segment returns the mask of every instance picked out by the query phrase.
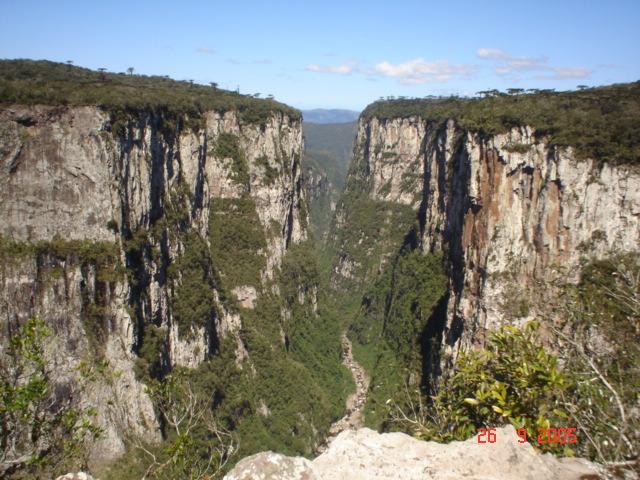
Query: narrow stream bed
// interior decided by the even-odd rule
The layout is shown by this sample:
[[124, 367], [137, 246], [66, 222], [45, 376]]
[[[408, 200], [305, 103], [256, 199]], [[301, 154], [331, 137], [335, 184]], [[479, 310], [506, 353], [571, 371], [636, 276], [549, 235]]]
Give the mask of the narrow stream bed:
[[342, 338], [343, 364], [351, 371], [356, 385], [356, 391], [347, 398], [345, 415], [337, 421], [333, 423], [326, 438], [317, 448], [315, 452], [317, 456], [324, 452], [335, 438], [342, 432], [346, 430], [355, 429], [359, 428], [363, 426], [363, 409], [366, 402], [367, 394], [369, 386], [369, 379], [361, 365], [354, 360], [352, 352], [352, 344], [345, 334]]

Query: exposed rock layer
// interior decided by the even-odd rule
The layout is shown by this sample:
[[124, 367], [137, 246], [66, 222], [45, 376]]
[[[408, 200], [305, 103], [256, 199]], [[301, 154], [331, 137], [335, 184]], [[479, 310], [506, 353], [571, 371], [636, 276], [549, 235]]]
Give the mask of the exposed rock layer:
[[[195, 367], [211, 353], [225, 336], [235, 338], [238, 365], [247, 357], [237, 333], [243, 320], [220, 301], [221, 295], [212, 284], [216, 307], [201, 325], [178, 326], [171, 305], [180, 278], [169, 279], [168, 267], [185, 253], [185, 237], [174, 232], [193, 232], [208, 243], [211, 208], [226, 199], [250, 198], [259, 222], [251, 227], [263, 230], [266, 244], [263, 251], [253, 252], [265, 258], [265, 265], [254, 285], [239, 285], [232, 292], [243, 307], [252, 308], [257, 290], [274, 275], [288, 246], [306, 239], [306, 214], [300, 160], [302, 140], [300, 121], [275, 112], [262, 123], [244, 123], [235, 112], [209, 112], [198, 118], [168, 116], [164, 112], [143, 111], [115, 116], [95, 107], [56, 107], [12, 105], [0, 111], [0, 236], [23, 242], [76, 240], [114, 242], [135, 283], [123, 276], [116, 281], [99, 279], [92, 265], [81, 265], [73, 254], [63, 259], [39, 255], [5, 262], [0, 270], [2, 334], [5, 338], [14, 327], [35, 314], [43, 318], [56, 332], [48, 354], [61, 380], [70, 375], [81, 361], [94, 359], [95, 347], [87, 340], [87, 292], [101, 290], [102, 308], [108, 311], [108, 335], [101, 353], [113, 375], [91, 385], [84, 401], [99, 408], [99, 422], [106, 432], [96, 449], [95, 458], [110, 459], [124, 451], [124, 437], [137, 434], [151, 441], [158, 439], [158, 427], [150, 401], [134, 373], [135, 356], [145, 325], [154, 325], [162, 330], [164, 369], [177, 365]], [[220, 147], [223, 137], [234, 147], [227, 156]], [[56, 276], [46, 275], [56, 268]]]
[[[630, 166], [614, 166], [576, 157], [571, 148], [558, 148], [537, 137], [530, 127], [514, 128], [506, 134], [484, 136], [463, 131], [453, 119], [440, 126], [417, 117], [382, 120], [374, 117], [359, 123], [351, 175], [371, 199], [409, 206], [416, 212], [420, 223], [419, 242], [425, 251], [444, 249], [448, 252], [450, 289], [445, 340], [451, 349], [483, 340], [486, 331], [495, 328], [507, 318], [532, 318], [537, 314], [535, 301], [544, 298], [544, 290], [556, 280], [573, 281], [578, 279], [582, 259], [602, 257], [610, 252], [619, 253], [638, 249], [640, 240], [640, 171]], [[353, 259], [342, 253], [334, 270], [338, 276], [351, 277], [359, 273]], [[336, 216], [338, 231], [349, 226], [340, 223], [346, 217], [339, 209]]]

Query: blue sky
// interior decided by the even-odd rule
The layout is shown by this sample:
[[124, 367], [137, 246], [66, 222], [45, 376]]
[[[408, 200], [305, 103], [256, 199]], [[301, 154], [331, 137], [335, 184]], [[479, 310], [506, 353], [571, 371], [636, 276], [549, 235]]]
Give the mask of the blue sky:
[[247, 93], [273, 94], [279, 100], [300, 108], [348, 108], [358, 110], [382, 96], [419, 96], [457, 93], [466, 96], [487, 88], [542, 88], [571, 89], [580, 84], [597, 85], [640, 80], [640, 0], [470, 1], [276, 1], [64, 1], [0, 0], [0, 58], [28, 58], [60, 61], [73, 60], [76, 65], [120, 72], [133, 65], [137, 73], [167, 74], [176, 79], [193, 79], [204, 84], [216, 80], [221, 86]]

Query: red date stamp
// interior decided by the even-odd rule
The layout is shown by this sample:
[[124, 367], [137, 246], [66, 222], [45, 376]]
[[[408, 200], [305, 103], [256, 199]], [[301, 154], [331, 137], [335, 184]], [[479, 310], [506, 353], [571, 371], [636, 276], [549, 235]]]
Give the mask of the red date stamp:
[[[538, 433], [531, 438], [539, 444], [575, 444], [577, 441], [576, 427], [568, 428], [560, 427], [562, 428], [537, 428]], [[497, 441], [496, 428], [478, 428], [477, 443], [481, 444], [490, 443], [494, 443]], [[518, 443], [527, 443], [528, 433], [526, 428], [518, 428], [516, 432], [518, 436]]]

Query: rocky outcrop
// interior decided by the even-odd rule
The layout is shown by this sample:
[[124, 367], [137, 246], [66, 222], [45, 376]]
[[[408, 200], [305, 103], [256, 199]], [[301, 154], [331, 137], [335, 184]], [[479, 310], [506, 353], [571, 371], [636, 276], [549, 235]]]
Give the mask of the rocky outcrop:
[[557, 458], [549, 454], [539, 454], [530, 443], [521, 443], [513, 427], [507, 426], [496, 430], [496, 443], [478, 443], [477, 436], [466, 441], [447, 444], [420, 441], [402, 433], [390, 433], [380, 434], [368, 429], [344, 432], [337, 437], [327, 451], [312, 461], [301, 458], [291, 458], [270, 452], [257, 454], [238, 463], [234, 469], [225, 476], [225, 480], [246, 480], [260, 478], [266, 480], [330, 480], [365, 479], [450, 480], [462, 478], [474, 480], [494, 479], [499, 480], [514, 480], [542, 478], [565, 480], [589, 478], [601, 478], [598, 466], [584, 460], [571, 458]]
[[[350, 177], [352, 185], [357, 183], [372, 200], [407, 206], [415, 211], [420, 224], [418, 241], [424, 251], [447, 250], [450, 282], [445, 338], [448, 350], [454, 354], [462, 346], [483, 342], [486, 331], [494, 329], [508, 318], [532, 319], [545, 305], [547, 288], [556, 280], [573, 281], [578, 280], [582, 259], [602, 257], [610, 252], [618, 253], [638, 250], [640, 239], [640, 173], [637, 168], [625, 165], [614, 166], [591, 159], [578, 159], [572, 148], [555, 147], [529, 127], [514, 128], [503, 134], [488, 136], [465, 131], [454, 119], [444, 123], [431, 122], [419, 117], [381, 119], [374, 117], [360, 120]], [[352, 276], [358, 265], [343, 253], [333, 271], [338, 277]], [[335, 221], [344, 217], [339, 208]]]
[[[89, 106], [63, 107], [13, 105], [0, 109], [0, 235], [6, 240], [27, 245], [62, 244], [53, 254], [40, 252], [13, 258], [4, 254], [0, 271], [2, 338], [30, 316], [41, 316], [56, 332], [48, 354], [61, 380], [70, 376], [79, 363], [99, 357], [107, 361], [109, 377], [93, 383], [85, 392], [85, 402], [98, 408], [100, 425], [105, 433], [95, 449], [95, 458], [109, 459], [123, 452], [125, 438], [133, 434], [151, 442], [159, 438], [158, 427], [150, 400], [134, 372], [139, 351], [151, 326], [160, 336], [156, 358], [166, 371], [177, 365], [195, 367], [229, 337], [235, 342], [237, 363], [241, 367], [247, 355], [238, 334], [243, 319], [231, 305], [235, 302], [247, 309], [253, 308], [256, 295], [274, 276], [288, 247], [305, 240], [307, 221], [300, 158], [303, 139], [299, 120], [274, 111], [262, 122], [246, 123], [236, 111], [208, 112], [198, 117], [170, 114], [161, 110], [112, 112]], [[252, 253], [264, 259], [252, 284], [236, 284], [213, 273], [222, 260], [209, 258], [209, 248], [214, 249], [210, 231], [214, 215], [238, 218], [236, 212], [243, 207], [252, 221], [248, 223], [264, 242]], [[191, 259], [201, 259], [195, 279], [207, 288], [190, 287], [192, 291], [211, 291], [211, 309], [193, 325], [177, 319], [176, 292], [191, 281], [181, 263]], [[88, 261], [83, 253], [97, 245], [108, 245], [116, 250], [117, 272], [105, 279], [92, 256]], [[89, 312], [97, 313], [107, 335], [93, 343]], [[221, 291], [220, 281], [231, 285], [228, 292]]]

